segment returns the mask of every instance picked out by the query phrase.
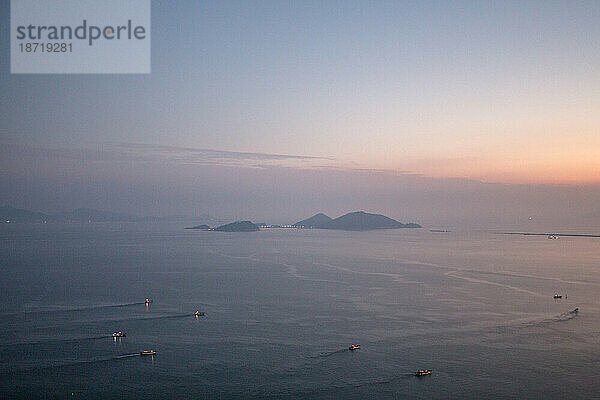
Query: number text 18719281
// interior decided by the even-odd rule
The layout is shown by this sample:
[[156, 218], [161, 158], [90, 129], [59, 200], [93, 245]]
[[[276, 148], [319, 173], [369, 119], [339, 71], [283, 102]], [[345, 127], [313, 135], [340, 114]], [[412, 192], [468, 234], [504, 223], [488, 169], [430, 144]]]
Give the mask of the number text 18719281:
[[47, 53], [63, 53], [72, 52], [72, 43], [55, 43], [33, 42], [26, 43], [19, 43], [21, 53], [34, 53], [38, 52]]

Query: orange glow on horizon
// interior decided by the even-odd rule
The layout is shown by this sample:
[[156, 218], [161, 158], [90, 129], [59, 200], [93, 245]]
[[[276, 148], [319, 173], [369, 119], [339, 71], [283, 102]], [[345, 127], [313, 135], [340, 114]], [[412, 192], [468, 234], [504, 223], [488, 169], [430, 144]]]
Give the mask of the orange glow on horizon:
[[506, 159], [502, 160], [482, 159], [463, 157], [465, 158], [447, 159], [415, 159], [394, 163], [381, 163], [372, 168], [413, 173], [436, 178], [459, 178], [470, 179], [490, 183], [521, 184], [573, 185], [600, 185], [600, 161], [595, 162], [583, 159], [579, 160], [575, 159], [547, 160], [528, 160]]

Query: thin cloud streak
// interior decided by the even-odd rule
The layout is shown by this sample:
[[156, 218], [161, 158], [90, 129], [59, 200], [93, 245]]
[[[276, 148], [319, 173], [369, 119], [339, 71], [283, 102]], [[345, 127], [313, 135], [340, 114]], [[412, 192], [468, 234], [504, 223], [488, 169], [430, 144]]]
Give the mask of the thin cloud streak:
[[423, 174], [405, 170], [383, 169], [361, 167], [353, 162], [346, 162], [330, 157], [304, 155], [243, 152], [137, 143], [100, 143], [81, 146], [67, 146], [36, 144], [4, 141], [0, 153], [4, 155], [0, 163], [5, 171], [14, 170], [19, 166], [24, 166], [24, 160], [28, 160], [35, 164], [42, 163], [46, 160], [76, 161], [88, 163], [94, 162], [109, 163], [141, 164], [150, 163], [164, 163], [183, 166], [213, 166], [258, 169], [281, 168], [342, 171], [373, 172], [397, 175], [412, 175], [419, 176]]

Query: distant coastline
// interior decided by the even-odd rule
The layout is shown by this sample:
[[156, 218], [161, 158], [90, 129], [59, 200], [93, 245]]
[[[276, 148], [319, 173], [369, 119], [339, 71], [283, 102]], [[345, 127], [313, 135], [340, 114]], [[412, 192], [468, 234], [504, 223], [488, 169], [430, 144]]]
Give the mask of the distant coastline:
[[582, 234], [576, 233], [572, 234], [562, 233], [540, 233], [518, 232], [501, 232], [496, 234], [512, 235], [533, 236], [544, 236], [551, 237], [549, 236], [562, 237], [579, 237], [596, 238], [600, 238], [600, 234]]
[[53, 223], [104, 223], [113, 222], [117, 223], [132, 222], [158, 222], [162, 223], [171, 222], [184, 222], [188, 223], [220, 225], [226, 221], [205, 214], [198, 216], [179, 215], [159, 216], [141, 216], [87, 208], [79, 208], [67, 211], [55, 213], [48, 213], [38, 212], [4, 205], [0, 207], [0, 224], [23, 223], [36, 223], [40, 224]]

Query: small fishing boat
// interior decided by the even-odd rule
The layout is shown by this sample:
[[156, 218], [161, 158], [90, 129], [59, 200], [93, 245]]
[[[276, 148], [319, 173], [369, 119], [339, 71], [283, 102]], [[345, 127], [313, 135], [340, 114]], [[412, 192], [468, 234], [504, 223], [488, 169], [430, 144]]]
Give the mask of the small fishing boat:
[[194, 315], [196, 316], [194, 317], [205, 316], [205, 312], [201, 312], [197, 310]]
[[360, 344], [353, 344], [349, 346], [349, 350], [352, 351], [360, 349]]
[[119, 331], [117, 332], [115, 332], [111, 335], [115, 338], [120, 337], [118, 338], [122, 337], [126, 337], [126, 333]]
[[415, 372], [415, 376], [419, 377], [429, 375], [432, 373], [432, 370], [428, 369], [420, 369]]
[[152, 350], [144, 350], [140, 352], [141, 357], [142, 356], [147, 356], [156, 355], [156, 351]]
[[562, 299], [563, 296], [559, 294], [554, 294], [553, 298], [556, 299]]

